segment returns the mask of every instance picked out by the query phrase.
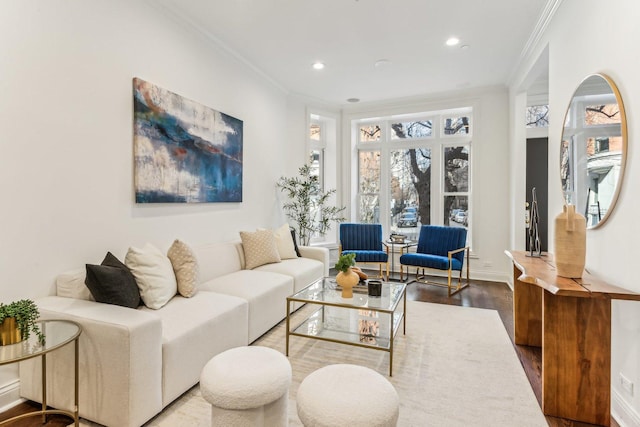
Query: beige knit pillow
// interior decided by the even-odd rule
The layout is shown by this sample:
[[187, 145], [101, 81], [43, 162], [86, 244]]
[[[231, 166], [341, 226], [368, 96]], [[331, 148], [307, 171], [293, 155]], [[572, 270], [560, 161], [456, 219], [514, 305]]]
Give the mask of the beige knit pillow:
[[170, 260], [176, 277], [178, 292], [184, 297], [192, 297], [196, 292], [199, 279], [199, 267], [196, 256], [188, 245], [180, 240], [176, 239], [168, 250], [167, 255]]
[[240, 231], [240, 236], [243, 244], [243, 248], [245, 256], [245, 269], [252, 269], [268, 263], [277, 263], [281, 261], [276, 244], [275, 238], [271, 230], [259, 230], [255, 232]]

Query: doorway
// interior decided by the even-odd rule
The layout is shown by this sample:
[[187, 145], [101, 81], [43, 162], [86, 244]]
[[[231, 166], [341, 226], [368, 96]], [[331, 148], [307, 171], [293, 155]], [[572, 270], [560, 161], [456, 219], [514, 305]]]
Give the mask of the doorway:
[[[541, 250], [545, 253], [548, 249], [548, 137], [542, 138], [528, 138], [526, 145], [526, 200], [528, 203], [528, 209], [531, 210], [533, 200], [532, 193], [534, 187], [536, 190], [536, 195], [539, 221], [538, 226]], [[526, 250], [530, 250], [529, 241], [529, 230], [526, 228], [525, 233]]]

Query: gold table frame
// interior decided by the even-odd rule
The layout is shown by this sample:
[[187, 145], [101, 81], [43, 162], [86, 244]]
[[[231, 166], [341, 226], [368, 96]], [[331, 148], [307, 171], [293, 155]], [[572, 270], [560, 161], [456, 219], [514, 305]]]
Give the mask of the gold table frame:
[[[43, 320], [37, 322], [41, 330], [45, 335], [45, 344], [41, 346], [36, 335], [32, 333], [29, 339], [18, 343], [0, 347], [0, 366], [23, 361], [41, 356], [42, 382], [42, 409], [15, 416], [0, 422], [0, 426], [5, 425], [24, 418], [41, 415], [43, 424], [47, 423], [46, 419], [48, 414], [64, 415], [73, 418], [75, 427], [79, 426], [78, 402], [79, 398], [79, 337], [83, 328], [76, 322], [65, 320]], [[46, 360], [47, 353], [54, 351], [68, 344], [74, 340], [75, 369], [74, 388], [74, 410], [47, 409], [46, 372]], [[60, 331], [65, 334], [58, 338], [49, 346], [46, 339], [53, 341], [54, 328], [61, 324], [65, 324], [71, 327], [69, 331]], [[51, 336], [47, 337], [48, 332]]]
[[[341, 299], [341, 291], [337, 289], [333, 278], [325, 278], [317, 281], [287, 298], [286, 327], [286, 356], [289, 357], [289, 348], [290, 336], [302, 337], [389, 352], [389, 376], [392, 376], [394, 340], [401, 322], [403, 327], [403, 335], [406, 335], [406, 283], [383, 282], [381, 297], [370, 297], [365, 293], [358, 293], [355, 289], [353, 299]], [[389, 315], [389, 337], [383, 336], [381, 340], [379, 336], [361, 333], [350, 328], [338, 331], [329, 329], [325, 323], [325, 307], [335, 307], [350, 310], [362, 310]], [[303, 321], [293, 329], [291, 328], [292, 304], [297, 302], [321, 306], [310, 315], [305, 315]], [[315, 322], [319, 327], [316, 334], [302, 333], [302, 327], [309, 322]], [[325, 331], [334, 332], [345, 338], [332, 338], [330, 334], [323, 336]], [[397, 312], [400, 301], [404, 302], [401, 312]], [[388, 344], [378, 345], [378, 341], [388, 340]], [[352, 337], [352, 341], [345, 339]]]

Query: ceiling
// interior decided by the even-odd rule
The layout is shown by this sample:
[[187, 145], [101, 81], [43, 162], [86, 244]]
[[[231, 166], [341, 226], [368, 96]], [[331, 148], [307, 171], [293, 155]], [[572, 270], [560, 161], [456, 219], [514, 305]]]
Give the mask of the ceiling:
[[[243, 0], [156, 0], [164, 7], [200, 30], [290, 93], [301, 95], [332, 104], [345, 105], [348, 98], [357, 98], [362, 102], [376, 101], [496, 85], [506, 85], [543, 13], [547, 0]], [[453, 35], [461, 40], [459, 46], [447, 47], [444, 42]], [[313, 70], [312, 63], [322, 61], [327, 66], [322, 70]], [[385, 64], [374, 66], [378, 60], [389, 60]]]

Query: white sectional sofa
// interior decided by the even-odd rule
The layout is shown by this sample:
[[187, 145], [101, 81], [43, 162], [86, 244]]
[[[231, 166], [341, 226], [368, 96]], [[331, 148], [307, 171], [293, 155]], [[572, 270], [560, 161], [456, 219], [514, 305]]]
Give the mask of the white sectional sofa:
[[[249, 270], [245, 269], [244, 250], [240, 241], [199, 246], [194, 248], [200, 270], [198, 292], [188, 299], [176, 294], [163, 308], [153, 310], [143, 306], [134, 309], [92, 301], [84, 283], [84, 269], [60, 275], [57, 280], [57, 295], [35, 300], [44, 319], [69, 319], [77, 322], [84, 328], [80, 340], [80, 387], [79, 416], [101, 424], [115, 427], [140, 426], [198, 382], [201, 370], [210, 358], [227, 349], [251, 343], [283, 319], [286, 314], [286, 297], [329, 273], [329, 252], [323, 248], [299, 247], [302, 257], [265, 265]], [[48, 404], [54, 407], [71, 408], [73, 400], [73, 346], [67, 346], [48, 355]], [[22, 362], [20, 367], [21, 395], [30, 400], [41, 402], [40, 360]]]

